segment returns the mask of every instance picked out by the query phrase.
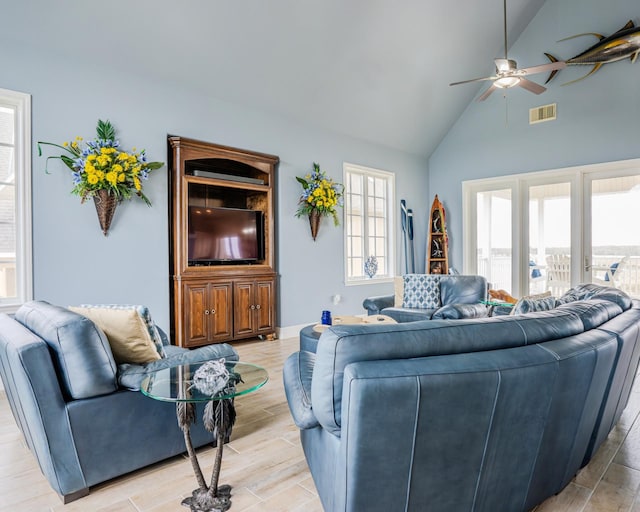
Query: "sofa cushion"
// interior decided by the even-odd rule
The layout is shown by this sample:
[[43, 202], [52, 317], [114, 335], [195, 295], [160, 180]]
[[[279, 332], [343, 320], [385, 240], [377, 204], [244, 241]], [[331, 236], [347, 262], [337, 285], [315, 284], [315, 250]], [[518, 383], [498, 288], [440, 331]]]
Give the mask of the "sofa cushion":
[[403, 300], [402, 307], [407, 308], [432, 309], [441, 307], [440, 292], [440, 275], [416, 274], [407, 274], [403, 276], [404, 287], [403, 290]]
[[606, 300], [618, 304], [624, 312], [631, 307], [632, 300], [629, 295], [623, 291], [613, 287], [604, 287], [599, 285], [588, 283], [578, 285], [569, 290], [557, 300], [558, 305], [582, 300], [586, 300], [594, 298]]
[[[127, 363], [146, 363], [162, 358], [158, 350], [162, 350], [162, 343], [156, 330], [157, 341], [151, 336], [151, 332], [137, 306], [97, 305], [84, 305], [68, 308], [92, 320], [106, 334], [115, 359], [118, 364]], [[146, 308], [139, 307], [143, 312]]]
[[455, 304], [475, 304], [487, 298], [487, 292], [488, 288], [486, 278], [478, 275], [446, 275], [441, 277], [440, 282], [440, 299], [442, 305]]
[[433, 308], [428, 309], [418, 308], [402, 308], [389, 307], [381, 310], [381, 313], [394, 319], [397, 323], [413, 322], [423, 320], [429, 320], [437, 309]]
[[85, 317], [60, 306], [52, 305], [44, 301], [30, 301], [21, 306], [15, 314], [15, 319], [40, 337], [48, 344], [66, 396], [73, 399], [79, 399], [92, 397], [113, 392], [117, 389], [116, 376], [116, 365], [106, 336], [92, 321]]
[[598, 327], [621, 313], [622, 309], [617, 303], [607, 300], [597, 299], [582, 300], [564, 304], [558, 306], [557, 310], [564, 311], [568, 311], [578, 316], [583, 323], [585, 330], [589, 330]]
[[631, 309], [632, 301], [631, 297], [621, 290], [611, 287], [605, 287], [595, 293], [591, 297], [591, 299], [599, 299], [604, 300], [616, 303], [624, 311]]
[[432, 319], [452, 319], [475, 318], [480, 318], [488, 316], [488, 311], [486, 305], [481, 303], [475, 304], [454, 303], [445, 305], [439, 309], [432, 315]]

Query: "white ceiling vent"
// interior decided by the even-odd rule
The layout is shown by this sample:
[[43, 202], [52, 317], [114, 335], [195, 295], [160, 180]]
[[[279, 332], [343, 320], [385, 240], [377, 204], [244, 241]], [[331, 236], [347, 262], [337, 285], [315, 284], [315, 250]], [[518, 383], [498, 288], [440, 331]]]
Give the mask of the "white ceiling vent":
[[555, 120], [557, 113], [557, 103], [546, 105], [530, 109], [529, 114], [529, 123], [534, 124], [547, 121]]

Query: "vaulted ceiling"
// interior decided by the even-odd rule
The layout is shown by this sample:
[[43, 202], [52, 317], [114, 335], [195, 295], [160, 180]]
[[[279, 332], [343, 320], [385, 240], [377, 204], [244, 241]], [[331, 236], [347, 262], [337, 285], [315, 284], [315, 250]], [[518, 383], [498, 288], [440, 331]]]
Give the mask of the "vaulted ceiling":
[[[479, 90], [478, 85], [448, 86], [450, 82], [494, 73], [493, 58], [503, 55], [502, 0], [267, 0], [186, 0], [112, 0], [107, 3], [78, 0], [39, 0], [29, 1], [1, 0], [3, 16], [2, 37], [14, 42], [41, 47], [60, 56], [62, 67], [92, 59], [204, 94], [422, 156], [428, 157]], [[540, 8], [545, 0], [508, 0], [509, 41], [515, 41]], [[541, 63], [521, 62], [523, 66]]]

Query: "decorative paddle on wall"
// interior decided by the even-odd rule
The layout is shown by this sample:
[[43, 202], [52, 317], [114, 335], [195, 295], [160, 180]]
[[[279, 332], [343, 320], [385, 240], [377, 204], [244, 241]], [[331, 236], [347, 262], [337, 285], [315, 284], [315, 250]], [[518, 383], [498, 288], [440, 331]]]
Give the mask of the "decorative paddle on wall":
[[483, 94], [479, 96], [477, 101], [484, 101], [491, 93], [497, 89], [504, 89], [516, 86], [521, 87], [535, 94], [540, 94], [546, 90], [545, 87], [525, 78], [525, 76], [545, 72], [557, 71], [567, 66], [566, 62], [559, 61], [527, 68], [518, 69], [516, 61], [508, 58], [507, 51], [508, 47], [507, 38], [507, 21], [506, 0], [504, 0], [504, 40], [505, 58], [495, 58], [496, 75], [451, 83], [450, 86], [483, 81], [493, 81], [491, 85]]
[[413, 214], [412, 209], [407, 209], [406, 202], [403, 198], [401, 201], [401, 223], [403, 234], [403, 241], [405, 257], [405, 273], [414, 273], [415, 271], [414, 249], [413, 244]]

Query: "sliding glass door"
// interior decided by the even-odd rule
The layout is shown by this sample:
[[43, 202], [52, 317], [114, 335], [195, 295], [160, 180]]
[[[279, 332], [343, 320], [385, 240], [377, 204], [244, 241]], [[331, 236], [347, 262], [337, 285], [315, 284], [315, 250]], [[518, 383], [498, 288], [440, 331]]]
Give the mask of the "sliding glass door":
[[572, 286], [582, 282], [593, 282], [617, 287], [640, 298], [640, 230], [636, 226], [640, 213], [640, 159], [618, 162], [467, 182], [463, 183], [464, 215], [464, 272], [484, 275], [495, 289], [503, 289], [517, 297], [549, 291], [555, 296], [560, 296]]
[[589, 176], [585, 183], [585, 194], [590, 200], [587, 204], [586, 214], [590, 219], [590, 230], [587, 234], [586, 240], [588, 248], [585, 258], [585, 280], [619, 288], [634, 296], [640, 296], [640, 229], [636, 226], [640, 217], [640, 172], [636, 174], [624, 174], [613, 177], [604, 177], [600, 175]]

